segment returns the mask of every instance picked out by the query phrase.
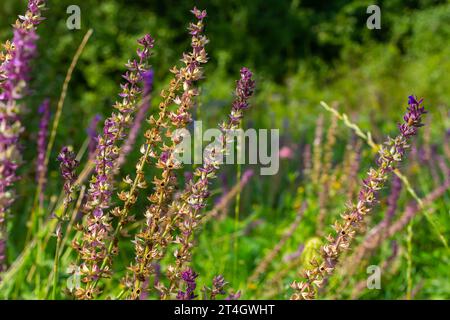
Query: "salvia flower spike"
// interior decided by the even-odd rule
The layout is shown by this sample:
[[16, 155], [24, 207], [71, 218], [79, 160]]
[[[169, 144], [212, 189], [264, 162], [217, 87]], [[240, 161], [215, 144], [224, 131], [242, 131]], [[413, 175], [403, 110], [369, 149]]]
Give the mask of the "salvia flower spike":
[[39, 195], [41, 203], [42, 203], [45, 187], [46, 182], [47, 168], [45, 165], [45, 155], [46, 151], [48, 134], [48, 130], [50, 119], [50, 102], [47, 98], [41, 105], [38, 110], [41, 115], [41, 119], [39, 124], [39, 128], [37, 140], [37, 153], [36, 176], [36, 181], [40, 187], [40, 195]]
[[26, 14], [20, 16], [13, 25], [14, 31], [13, 41], [8, 41], [3, 45], [4, 51], [0, 53], [0, 175], [0, 272], [4, 269], [6, 244], [6, 231], [5, 220], [8, 209], [14, 201], [14, 192], [11, 188], [14, 182], [18, 179], [16, 171], [21, 162], [21, 155], [18, 144], [19, 137], [23, 129], [20, 120], [20, 114], [23, 108], [21, 101], [28, 93], [29, 74], [31, 69], [30, 62], [35, 57], [37, 49], [36, 43], [38, 38], [36, 31], [37, 26], [43, 19], [41, 14], [46, 2], [42, 0], [29, 0]]
[[[145, 212], [146, 223], [142, 230], [137, 234], [135, 242], [136, 258], [136, 263], [129, 267], [134, 277], [130, 280], [127, 275], [123, 281], [127, 288], [131, 290], [130, 298], [138, 299], [142, 292], [142, 285], [154, 271], [152, 260], [159, 260], [163, 253], [165, 245], [170, 242], [170, 232], [172, 223], [166, 223], [166, 228], [159, 226], [161, 217], [164, 224], [168, 219], [166, 215], [177, 182], [174, 171], [181, 168], [181, 164], [177, 163], [174, 158], [174, 150], [181, 140], [177, 135], [173, 134], [173, 129], [185, 128], [191, 121], [191, 115], [190, 111], [194, 105], [194, 98], [198, 95], [198, 91], [194, 86], [196, 82], [203, 78], [203, 65], [208, 61], [205, 47], [209, 40], [203, 35], [206, 12], [194, 9], [193, 12], [197, 19], [196, 23], [190, 23], [188, 30], [191, 35], [191, 52], [183, 55], [182, 61], [184, 66], [179, 69], [175, 67], [170, 70], [176, 75], [170, 84], [168, 92], [164, 91], [160, 94], [163, 99], [159, 106], [160, 111], [157, 118], [150, 116], [149, 121], [151, 128], [145, 132], [146, 144], [141, 147], [142, 156], [136, 167], [136, 177], [134, 181], [129, 178], [130, 190], [122, 192], [119, 196], [124, 202], [122, 210], [116, 212], [125, 223], [128, 209], [135, 201], [138, 195], [136, 185], [140, 188], [147, 187], [143, 174], [143, 167], [149, 157], [154, 158], [156, 162], [156, 167], [162, 171], [160, 178], [153, 177], [154, 191], [148, 198], [151, 203]], [[178, 106], [175, 111], [169, 112], [168, 107], [172, 102]], [[159, 237], [155, 235], [157, 228], [165, 229]], [[164, 141], [164, 137], [171, 139], [167, 145]], [[153, 242], [150, 247], [149, 241], [150, 237]], [[181, 91], [181, 95], [177, 94]]]
[[210, 300], [215, 300], [218, 295], [222, 295], [226, 294], [225, 289], [225, 285], [226, 287], [227, 283], [222, 275], [218, 275], [213, 278], [213, 283], [210, 295]]
[[192, 236], [195, 229], [200, 223], [201, 217], [199, 214], [200, 210], [204, 208], [210, 195], [209, 186], [211, 179], [215, 178], [216, 173], [220, 166], [220, 158], [224, 156], [233, 141], [232, 135], [226, 134], [239, 128], [243, 116], [243, 112], [249, 108], [249, 100], [254, 93], [255, 83], [252, 72], [245, 67], [240, 70], [240, 78], [237, 82], [234, 100], [228, 120], [220, 125], [222, 133], [219, 139], [219, 145], [205, 153], [202, 166], [196, 169], [194, 179], [190, 181], [183, 194], [180, 198], [182, 202], [174, 201], [170, 207], [182, 217], [178, 224], [179, 233], [174, 242], [178, 244], [180, 248], [175, 251], [176, 261], [175, 265], [170, 268], [168, 274], [171, 284], [166, 294], [170, 294], [174, 292], [179, 284], [179, 276], [186, 263], [191, 260]]
[[399, 124], [399, 129], [400, 133], [397, 137], [388, 139], [379, 151], [378, 166], [369, 170], [367, 178], [363, 180], [363, 185], [359, 193], [359, 199], [357, 203], [349, 206], [342, 216], [343, 221], [336, 221], [334, 225], [335, 234], [327, 237], [328, 244], [321, 246], [321, 261], [314, 259], [310, 262], [313, 267], [303, 272], [303, 276], [305, 280], [300, 282], [294, 281], [291, 285], [295, 292], [290, 299], [314, 299], [316, 296], [316, 288], [320, 287], [326, 278], [333, 273], [335, 269], [342, 252], [349, 249], [351, 242], [359, 228], [361, 227], [365, 216], [370, 213], [372, 208], [377, 201], [377, 194], [379, 190], [383, 188], [388, 178], [388, 174], [395, 169], [400, 162], [404, 159], [409, 139], [417, 133], [417, 129], [422, 126], [422, 118], [426, 111], [422, 104], [423, 100], [417, 100], [414, 96], [410, 96], [408, 100], [409, 105], [406, 113], [403, 119], [403, 123]]
[[109, 263], [110, 259], [107, 252], [106, 242], [112, 237], [111, 218], [108, 211], [113, 190], [113, 178], [118, 156], [120, 152], [119, 141], [124, 139], [126, 130], [132, 121], [141, 90], [140, 85], [144, 73], [148, 71], [147, 61], [151, 54], [154, 43], [153, 38], [148, 34], [137, 41], [140, 46], [137, 50], [138, 60], [129, 61], [126, 65], [128, 70], [122, 77], [127, 81], [121, 85], [121, 101], [117, 101], [114, 106], [118, 111], [105, 120], [103, 132], [99, 137], [95, 154], [95, 167], [94, 174], [91, 179], [84, 210], [87, 217], [84, 224], [81, 228], [83, 233], [81, 244], [74, 240], [73, 245], [78, 252], [82, 262], [80, 268], [85, 288], [79, 287], [75, 293], [76, 298], [83, 299], [92, 299], [98, 291], [93, 284], [103, 277], [109, 277], [110, 273]]
[[57, 158], [60, 164], [60, 172], [62, 177], [64, 181], [64, 190], [65, 196], [64, 203], [66, 207], [70, 203], [74, 200], [72, 196], [75, 190], [77, 177], [76, 170], [79, 164], [79, 163], [75, 158], [75, 153], [68, 148], [70, 147], [63, 147]]
[[97, 114], [91, 119], [91, 120], [88, 127], [86, 131], [88, 136], [89, 141], [88, 146], [89, 155], [89, 159], [93, 159], [95, 157], [95, 153], [97, 148], [98, 140], [97, 126], [101, 119], [101, 115]]
[[180, 300], [191, 300], [195, 299], [196, 295], [195, 296], [196, 283], [196, 279], [198, 276], [191, 268], [187, 268], [187, 269], [181, 272], [181, 277], [186, 287], [185, 291], [180, 290], [177, 295], [177, 299]]

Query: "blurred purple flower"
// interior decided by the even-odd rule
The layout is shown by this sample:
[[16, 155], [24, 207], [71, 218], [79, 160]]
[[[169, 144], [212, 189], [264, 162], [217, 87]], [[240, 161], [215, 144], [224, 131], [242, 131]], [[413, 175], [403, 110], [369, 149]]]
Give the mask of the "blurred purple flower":
[[[103, 261], [109, 250], [106, 244], [113, 236], [112, 231], [111, 219], [109, 210], [111, 198], [114, 189], [113, 180], [114, 175], [117, 170], [117, 160], [120, 154], [119, 142], [126, 137], [126, 132], [130, 125], [137, 107], [137, 103], [142, 91], [140, 85], [148, 67], [147, 60], [151, 55], [154, 42], [150, 35], [146, 35], [137, 41], [140, 46], [137, 50], [138, 59], [130, 60], [126, 65], [127, 70], [123, 76], [126, 82], [121, 84], [120, 100], [115, 102], [113, 107], [118, 111], [112, 113], [110, 117], [105, 120], [102, 134], [98, 138], [95, 154], [95, 169], [89, 185], [86, 202], [83, 207], [86, 217], [82, 227], [83, 236], [80, 242], [74, 241], [73, 246], [79, 249], [80, 258], [80, 266], [84, 284], [88, 288], [94, 281], [109, 276], [111, 272], [108, 265], [104, 265]], [[79, 299], [93, 299], [92, 292], [80, 290], [76, 296]]]
[[300, 244], [297, 249], [293, 252], [288, 254], [283, 257], [283, 261], [286, 262], [290, 262], [295, 260], [299, 258], [302, 254], [304, 250], [304, 244]]
[[241, 291], [237, 291], [236, 293], [231, 293], [224, 299], [227, 300], [236, 300], [240, 299], [241, 295]]
[[75, 154], [71, 151], [70, 151], [68, 147], [63, 147], [60, 153], [57, 158], [60, 163], [60, 171], [62, 178], [63, 176], [64, 184], [65, 199], [64, 201], [65, 205], [69, 204], [73, 200], [72, 196], [77, 178], [76, 172], [75, 171], [79, 164], [75, 158]]
[[97, 114], [91, 120], [89, 126], [86, 131], [88, 136], [89, 141], [88, 148], [89, 154], [89, 158], [92, 159], [95, 157], [95, 152], [97, 147], [98, 139], [97, 126], [101, 119], [101, 115]]
[[227, 292], [225, 292], [225, 287], [227, 284], [227, 283], [222, 275], [219, 275], [213, 278], [213, 284], [210, 296], [210, 299], [213, 300], [215, 299], [217, 295], [223, 295]]
[[40, 106], [38, 111], [41, 115], [41, 119], [39, 125], [39, 129], [37, 141], [37, 159], [36, 178], [36, 182], [40, 185], [41, 191], [40, 198], [43, 199], [45, 188], [47, 171], [47, 167], [45, 165], [45, 159], [47, 143], [48, 131], [49, 124], [50, 118], [50, 102], [47, 98]]
[[242, 186], [246, 185], [254, 174], [254, 171], [252, 169], [248, 169], [246, 170], [245, 170], [241, 178], [241, 186]]
[[391, 192], [387, 200], [388, 207], [385, 218], [387, 224], [392, 220], [395, 214], [397, 207], [397, 205], [400, 194], [402, 187], [402, 183], [401, 179], [397, 176], [395, 175], [393, 178], [392, 183]]

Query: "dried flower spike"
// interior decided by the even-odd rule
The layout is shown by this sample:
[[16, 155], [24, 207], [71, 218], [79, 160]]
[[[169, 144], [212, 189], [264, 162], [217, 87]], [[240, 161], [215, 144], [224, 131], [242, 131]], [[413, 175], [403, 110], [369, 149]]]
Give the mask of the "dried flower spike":
[[196, 279], [199, 276], [191, 269], [189, 268], [187, 269], [181, 273], [181, 277], [186, 286], [186, 290], [184, 291], [179, 290], [177, 297], [178, 300], [191, 300], [195, 299]]
[[215, 300], [218, 295], [222, 295], [226, 294], [225, 289], [225, 285], [226, 287], [227, 283], [222, 275], [219, 275], [213, 278], [213, 284], [210, 295], [210, 300]]
[[143, 95], [143, 100], [137, 113], [127, 139], [121, 149], [120, 155], [117, 161], [117, 167], [119, 168], [125, 163], [127, 155], [131, 152], [134, 146], [138, 136], [141, 126], [144, 121], [151, 104], [151, 94], [153, 89], [154, 73], [151, 68], [149, 71], [143, 74], [143, 82], [144, 86]]
[[[196, 23], [190, 23], [188, 30], [192, 37], [191, 42], [192, 52], [183, 55], [182, 61], [185, 65], [179, 69], [175, 67], [170, 70], [176, 76], [171, 82], [168, 92], [162, 91], [163, 102], [160, 103], [158, 118], [151, 116], [149, 122], [152, 127], [145, 132], [146, 144], [141, 147], [142, 156], [136, 167], [136, 177], [134, 181], [129, 180], [130, 190], [121, 193], [124, 207], [115, 212], [121, 216], [121, 221], [126, 222], [128, 212], [138, 195], [137, 189], [147, 187], [143, 173], [143, 167], [150, 157], [155, 159], [157, 168], [162, 170], [159, 178], [155, 176], [153, 180], [154, 192], [147, 198], [151, 202], [145, 213], [146, 219], [145, 226], [136, 236], [135, 244], [136, 258], [136, 263], [130, 266], [129, 270], [133, 273], [133, 279], [129, 280], [127, 276], [123, 281], [131, 292], [130, 299], [138, 299], [143, 289], [142, 285], [154, 272], [153, 264], [164, 255], [166, 245], [171, 241], [170, 231], [174, 226], [167, 214], [177, 181], [174, 172], [182, 166], [175, 161], [174, 149], [182, 141], [177, 135], [173, 134], [174, 129], [185, 128], [191, 121], [191, 115], [190, 111], [194, 105], [194, 98], [198, 95], [198, 91], [194, 86], [197, 81], [203, 78], [203, 65], [208, 61], [205, 47], [209, 40], [203, 35], [204, 27], [203, 20], [206, 14], [194, 8], [193, 12], [197, 19]], [[174, 102], [177, 106], [176, 112], [169, 112], [168, 106]], [[164, 138], [170, 139], [167, 145]], [[178, 95], [181, 88], [182, 96]]]
[[326, 278], [333, 273], [335, 269], [342, 252], [349, 249], [351, 242], [359, 228], [363, 225], [364, 217], [371, 212], [372, 207], [377, 203], [377, 193], [384, 185], [388, 178], [388, 174], [403, 160], [408, 147], [408, 140], [417, 133], [417, 128], [422, 126], [422, 117], [426, 112], [422, 104], [423, 100], [417, 101], [416, 97], [410, 96], [408, 102], [409, 106], [404, 117], [404, 122], [398, 126], [400, 133], [395, 139], [389, 138], [379, 151], [378, 166], [376, 169], [371, 168], [368, 173], [368, 177], [363, 180], [363, 185], [359, 193], [359, 200], [356, 204], [350, 205], [344, 214], [342, 215], [343, 221], [336, 221], [334, 225], [335, 232], [335, 236], [329, 235], [327, 238], [328, 244], [321, 246], [321, 255], [322, 261], [318, 261], [314, 259], [310, 262], [313, 267], [303, 272], [304, 281], [298, 282], [294, 281], [290, 286], [296, 291], [291, 297], [291, 299], [314, 299], [316, 296], [316, 288], [320, 287]]
[[76, 290], [75, 295], [77, 299], [91, 299], [100, 291], [95, 288], [96, 283], [100, 278], [109, 277], [111, 272], [109, 266], [111, 260], [106, 243], [113, 238], [112, 234], [111, 217], [108, 211], [113, 191], [113, 177], [116, 169], [117, 161], [120, 151], [119, 142], [125, 138], [127, 129], [131, 124], [141, 90], [140, 86], [143, 76], [148, 70], [147, 61], [151, 54], [151, 50], [154, 45], [154, 40], [150, 35], [146, 35], [137, 41], [140, 46], [137, 50], [138, 60], [129, 61], [126, 65], [128, 70], [122, 77], [127, 81], [121, 85], [121, 101], [117, 101], [114, 106], [118, 111], [105, 120], [103, 134], [98, 137], [98, 142], [95, 154], [95, 172], [91, 179], [84, 210], [87, 217], [82, 227], [83, 235], [81, 243], [74, 241], [74, 246], [78, 251], [81, 261], [80, 269], [82, 274], [82, 281], [87, 284], [85, 288], [81, 287]]
[[218, 140], [218, 145], [204, 155], [203, 165], [195, 170], [195, 178], [186, 186], [185, 191], [178, 201], [174, 201], [171, 205], [171, 209], [179, 218], [174, 218], [178, 223], [179, 234], [174, 241], [180, 247], [175, 251], [176, 263], [167, 274], [170, 281], [170, 285], [164, 297], [166, 298], [178, 288], [180, 271], [184, 268], [185, 264], [191, 260], [191, 249], [193, 246], [192, 239], [193, 233], [200, 223], [201, 219], [200, 210], [204, 208], [210, 195], [209, 186], [211, 179], [216, 178], [216, 173], [220, 166], [220, 158], [224, 156], [233, 141], [233, 135], [228, 133], [239, 128], [243, 115], [244, 110], [249, 109], [249, 99], [254, 94], [255, 83], [252, 72], [245, 67], [240, 70], [240, 78], [237, 82], [235, 94], [235, 99], [232, 106], [228, 121], [221, 124], [220, 128], [222, 132]]
[[50, 118], [50, 102], [47, 98], [39, 108], [38, 112], [41, 114], [41, 119], [39, 125], [39, 129], [37, 141], [37, 153], [36, 180], [40, 187], [40, 202], [42, 203], [43, 198], [44, 194], [46, 181], [47, 177], [47, 168], [45, 165], [45, 156], [47, 144], [48, 130]]

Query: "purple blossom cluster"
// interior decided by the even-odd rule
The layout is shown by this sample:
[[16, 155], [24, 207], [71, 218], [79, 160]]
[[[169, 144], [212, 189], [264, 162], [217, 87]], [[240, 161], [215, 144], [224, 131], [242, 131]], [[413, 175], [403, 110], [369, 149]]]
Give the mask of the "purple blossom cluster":
[[74, 152], [67, 147], [63, 147], [57, 158], [60, 164], [60, 172], [64, 182], [65, 201], [65, 205], [69, 204], [72, 200], [72, 194], [74, 190], [77, 178], [76, 170], [79, 164], [79, 163], [76, 159]]
[[222, 131], [221, 140], [221, 145], [209, 152], [209, 156], [205, 156], [203, 166], [196, 170], [195, 175], [199, 177], [198, 181], [190, 185], [190, 195], [188, 199], [189, 204], [195, 211], [204, 208], [206, 201], [210, 194], [209, 189], [208, 191], [209, 180], [215, 176], [215, 172], [218, 168], [218, 158], [222, 156], [222, 149], [227, 147], [231, 141], [227, 141], [230, 137], [227, 132], [237, 129], [243, 117], [243, 111], [249, 108], [248, 100], [253, 95], [255, 84], [255, 82], [252, 78], [252, 72], [248, 69], [243, 67], [240, 72], [240, 78], [237, 82], [235, 93], [235, 100], [234, 100], [228, 122], [224, 122], [220, 127]]
[[[159, 112], [157, 116], [150, 116], [148, 120], [150, 127], [145, 133], [146, 143], [140, 147], [142, 155], [136, 167], [136, 176], [134, 180], [125, 181], [130, 185], [129, 191], [122, 191], [118, 196], [124, 203], [123, 208], [116, 211], [121, 217], [121, 222], [125, 223], [130, 206], [136, 201], [138, 194], [138, 189], [146, 188], [147, 184], [142, 170], [151, 157], [155, 160], [155, 167], [161, 170], [161, 175], [153, 178], [154, 189], [152, 194], [146, 198], [151, 202], [145, 213], [145, 225], [137, 235], [135, 240], [136, 262], [130, 266], [129, 270], [133, 272], [133, 280], [128, 280], [126, 276], [123, 281], [131, 292], [129, 298], [138, 299], [142, 290], [142, 284], [154, 273], [153, 262], [161, 259], [167, 246], [171, 241], [172, 236], [170, 232], [174, 227], [175, 221], [168, 217], [174, 213], [170, 211], [173, 194], [176, 189], [177, 179], [175, 171], [181, 168], [181, 164], [175, 160], [174, 151], [176, 147], [182, 140], [178, 135], [174, 134], [177, 129], [184, 128], [192, 121], [191, 110], [195, 104], [194, 100], [198, 93], [195, 83], [203, 78], [203, 66], [208, 60], [205, 48], [208, 40], [204, 34], [204, 20], [206, 12], [194, 8], [192, 12], [197, 20], [189, 25], [188, 29], [191, 36], [191, 52], [184, 53], [181, 60], [184, 65], [179, 68], [175, 66], [170, 70], [174, 75], [168, 89], [161, 92], [162, 100], [159, 105]], [[157, 287], [163, 299], [167, 298], [171, 293], [178, 294], [173, 282], [170, 290], [166, 290], [161, 282]], [[177, 105], [175, 110], [170, 112], [167, 108], [173, 104]]]
[[224, 155], [231, 138], [227, 133], [232, 130], [238, 129], [243, 115], [243, 111], [249, 108], [248, 102], [254, 91], [255, 82], [251, 71], [246, 68], [242, 68], [240, 74], [240, 78], [237, 82], [235, 99], [232, 105], [231, 113], [228, 121], [221, 124], [220, 127], [222, 133], [219, 139], [219, 145], [215, 147], [209, 152], [205, 152], [202, 166], [196, 169], [194, 175], [196, 176], [193, 180], [189, 181], [183, 194], [180, 198], [184, 201], [183, 204], [175, 205], [175, 210], [177, 210], [182, 218], [178, 223], [178, 227], [180, 234], [174, 242], [181, 246], [176, 252], [177, 261], [175, 266], [171, 272], [172, 284], [177, 282], [175, 279], [179, 273], [178, 270], [182, 269], [186, 263], [191, 260], [191, 249], [193, 245], [191, 237], [194, 231], [198, 227], [201, 217], [198, 212], [205, 207], [206, 202], [210, 195], [209, 186], [211, 179], [215, 178], [220, 162], [218, 158]]
[[195, 299], [196, 279], [199, 275], [190, 268], [187, 269], [181, 272], [181, 278], [185, 284], [186, 286], [186, 290], [184, 291], [179, 291], [177, 295], [177, 299], [180, 300], [191, 300]]
[[230, 301], [235, 300], [239, 300], [241, 296], [241, 291], [237, 291], [236, 293], [231, 293], [224, 299]]
[[102, 134], [98, 137], [95, 155], [95, 170], [91, 179], [84, 211], [87, 217], [83, 226], [83, 237], [81, 243], [75, 241], [73, 245], [78, 252], [82, 261], [80, 268], [83, 275], [83, 281], [87, 284], [86, 288], [79, 288], [75, 294], [79, 299], [89, 299], [93, 297], [96, 291], [95, 286], [92, 282], [96, 281], [102, 277], [108, 277], [110, 273], [109, 267], [104, 263], [110, 261], [107, 244], [112, 237], [111, 217], [107, 213], [114, 187], [113, 182], [114, 173], [116, 169], [120, 150], [118, 143], [126, 137], [126, 131], [129, 127], [137, 107], [137, 103], [142, 91], [140, 87], [144, 75], [148, 70], [147, 62], [154, 44], [153, 38], [148, 34], [138, 40], [139, 47], [137, 51], [138, 60], [134, 59], [126, 64], [127, 70], [123, 77], [127, 81], [121, 85], [121, 92], [119, 96], [122, 100], [116, 102], [114, 106], [118, 111], [105, 120]]
[[253, 95], [255, 86], [255, 81], [252, 79], [253, 75], [251, 71], [247, 68], [243, 67], [240, 72], [241, 77], [237, 82], [235, 94], [236, 98], [233, 104], [231, 114], [230, 113], [231, 126], [239, 124], [243, 116], [243, 111], [249, 107], [248, 100]]
[[139, 110], [138, 110], [132, 126], [129, 132], [128, 137], [125, 142], [121, 150], [120, 155], [117, 162], [117, 167], [119, 168], [125, 163], [126, 157], [131, 151], [137, 139], [141, 126], [144, 121], [151, 104], [151, 93], [153, 88], [154, 72], [151, 68], [148, 72], [143, 73], [142, 78], [143, 83], [144, 87], [143, 92], [143, 103], [141, 103]]
[[19, 136], [23, 130], [20, 120], [20, 114], [23, 108], [20, 101], [28, 92], [28, 85], [31, 66], [31, 61], [36, 55], [36, 44], [38, 37], [36, 31], [36, 27], [42, 21], [41, 12], [45, 5], [45, 1], [41, 0], [29, 0], [27, 10], [25, 15], [20, 15], [13, 26], [14, 32], [12, 41], [7, 41], [4, 46], [5, 51], [0, 53], [0, 158], [0, 272], [2, 271], [6, 254], [4, 252], [6, 246], [5, 217], [8, 209], [14, 201], [14, 191], [10, 189], [14, 182], [18, 179], [16, 171], [21, 162], [21, 156], [18, 142]]
[[222, 295], [226, 294], [225, 287], [227, 284], [227, 283], [222, 275], [218, 275], [213, 278], [213, 284], [210, 295], [210, 299], [213, 300], [219, 295]]

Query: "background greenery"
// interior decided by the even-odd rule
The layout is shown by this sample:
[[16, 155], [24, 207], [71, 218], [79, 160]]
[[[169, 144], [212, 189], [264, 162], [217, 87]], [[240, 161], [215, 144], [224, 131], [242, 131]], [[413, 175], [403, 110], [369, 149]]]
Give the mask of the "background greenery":
[[[338, 109], [349, 114], [365, 131], [370, 130], [378, 142], [387, 134], [393, 135], [405, 107], [407, 96], [413, 94], [424, 97], [430, 112], [427, 118], [429, 140], [441, 151], [446, 130], [450, 127], [448, 103], [450, 96], [450, 4], [446, 1], [420, 0], [377, 1], [382, 13], [382, 30], [366, 29], [366, 8], [374, 1], [252, 0], [171, 1], [137, 0], [52, 0], [46, 13], [47, 21], [39, 27], [40, 41], [33, 82], [34, 95], [28, 102], [29, 112], [26, 116], [25, 157], [27, 161], [21, 171], [24, 178], [19, 184], [20, 194], [32, 194], [34, 173], [35, 141], [38, 120], [37, 107], [45, 97], [50, 97], [55, 106], [67, 68], [85, 32], [91, 27], [94, 31], [73, 76], [56, 141], [55, 151], [68, 144], [79, 149], [86, 137], [85, 129], [94, 114], [108, 116], [117, 94], [124, 63], [134, 55], [137, 38], [148, 32], [156, 39], [155, 55], [152, 62], [156, 75], [156, 93], [166, 85], [170, 76], [168, 70], [190, 45], [186, 27], [191, 18], [189, 11], [194, 4], [208, 11], [207, 26], [209, 62], [206, 68], [206, 79], [202, 85], [201, 107], [198, 116], [213, 126], [225, 116], [232, 98], [231, 93], [241, 65], [251, 68], [257, 76], [257, 96], [245, 125], [260, 128], [280, 128], [283, 143], [298, 146], [312, 142], [317, 115], [324, 112], [318, 101], [338, 102]], [[297, 178], [301, 165], [300, 154], [293, 161], [283, 161], [280, 174], [275, 177], [261, 177], [252, 181], [243, 193], [241, 200], [241, 220], [236, 231], [231, 206], [229, 218], [208, 225], [200, 234], [195, 254], [194, 268], [200, 275], [200, 283], [208, 284], [216, 273], [223, 273], [234, 289], [241, 289], [247, 298], [259, 297], [262, 293], [247, 287], [246, 280], [263, 255], [276, 243], [284, 229], [293, 219], [295, 202], [307, 196], [312, 204], [308, 210], [305, 221], [283, 251], [290, 252], [315, 234], [307, 222], [313, 218], [316, 207], [314, 193]], [[428, 224], [416, 221], [414, 244], [414, 284], [426, 281], [417, 298], [450, 298], [448, 254], [430, 230]], [[366, 298], [403, 298], [405, 291], [405, 260], [402, 256], [397, 269], [398, 275], [383, 284], [383, 290], [368, 292]], [[24, 11], [25, 1], [2, 0], [0, 6], [0, 40], [11, 38], [11, 24], [15, 16]], [[447, 239], [450, 231], [449, 193], [437, 203], [434, 218]], [[72, 4], [80, 5], [82, 15], [82, 30], [69, 31], [66, 27], [66, 8]], [[432, 189], [433, 183], [424, 172], [410, 174], [416, 190], [422, 196]], [[27, 218], [16, 214], [14, 242], [10, 256], [16, 256], [22, 248], [24, 239], [20, 232]], [[340, 162], [349, 135], [348, 129], [339, 124], [338, 141], [333, 161]], [[239, 241], [237, 268], [232, 246], [234, 233], [243, 231], [255, 220], [262, 222]], [[51, 162], [50, 178], [56, 181], [49, 185], [49, 195], [59, 189], [57, 163]], [[14, 212], [29, 212], [32, 200], [26, 197], [15, 203]], [[373, 161], [374, 153], [365, 146], [361, 176]], [[133, 172], [136, 153], [129, 158], [123, 174]], [[230, 185], [234, 184], [235, 168], [231, 167], [224, 170]], [[343, 197], [329, 214], [336, 217], [345, 205]], [[386, 247], [373, 260], [376, 265], [390, 254]], [[133, 251], [125, 249], [122, 258], [125, 267]], [[405, 192], [401, 195], [403, 203], [411, 200]], [[297, 275], [292, 271], [284, 284]], [[401, 246], [405, 238], [403, 234], [398, 236]], [[331, 120], [325, 113], [326, 127]]]

